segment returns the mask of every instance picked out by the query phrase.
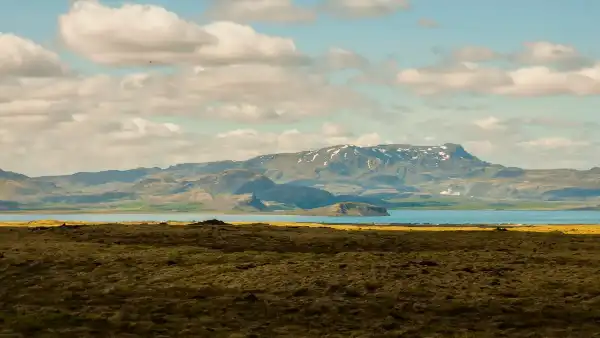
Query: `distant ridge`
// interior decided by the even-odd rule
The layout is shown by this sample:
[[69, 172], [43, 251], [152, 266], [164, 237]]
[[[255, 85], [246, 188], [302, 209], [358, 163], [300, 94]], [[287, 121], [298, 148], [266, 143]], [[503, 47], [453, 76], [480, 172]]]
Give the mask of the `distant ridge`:
[[241, 162], [228, 160], [203, 163], [183, 163], [164, 168], [139, 168], [128, 170], [111, 170], [96, 172], [84, 172], [67, 175], [32, 177], [0, 170], [0, 199], [10, 206], [13, 201], [21, 208], [29, 207], [33, 209], [72, 208], [85, 210], [91, 208], [116, 208], [122, 210], [241, 210], [274, 211], [321, 208], [340, 203], [361, 203], [386, 208], [419, 206], [444, 207], [450, 204], [435, 199], [462, 200], [464, 204], [483, 203], [494, 208], [516, 203], [573, 202], [565, 207], [577, 208], [600, 204], [600, 168], [585, 170], [558, 169], [552, 170], [529, 170], [489, 163], [476, 157], [459, 144], [448, 143], [440, 145], [387, 144], [365, 147], [350, 145], [339, 145], [297, 152], [260, 155]]

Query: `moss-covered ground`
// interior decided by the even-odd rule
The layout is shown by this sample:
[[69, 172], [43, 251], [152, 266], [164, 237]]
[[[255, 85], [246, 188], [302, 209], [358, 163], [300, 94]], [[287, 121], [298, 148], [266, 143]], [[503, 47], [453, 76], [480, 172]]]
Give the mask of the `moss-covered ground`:
[[418, 337], [592, 337], [600, 334], [600, 236], [569, 234], [565, 231], [535, 232], [526, 228], [501, 231], [397, 231], [368, 230], [356, 231], [314, 227], [203, 225], [120, 224], [47, 227], [0, 226], [0, 337]]

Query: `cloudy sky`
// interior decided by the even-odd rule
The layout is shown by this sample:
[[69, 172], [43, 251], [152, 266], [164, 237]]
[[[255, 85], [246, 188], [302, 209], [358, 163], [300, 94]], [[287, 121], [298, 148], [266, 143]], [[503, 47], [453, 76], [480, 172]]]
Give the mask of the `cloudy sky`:
[[31, 0], [6, 2], [0, 12], [0, 168], [35, 175], [155, 166], [226, 159], [243, 159], [266, 153], [303, 150], [338, 144], [374, 145], [384, 143], [436, 144], [459, 143], [484, 160], [529, 168], [586, 167], [600, 166], [600, 46], [597, 34], [600, 1], [594, 0], [453, 0], [153, 0], [124, 2], [120, 0]]

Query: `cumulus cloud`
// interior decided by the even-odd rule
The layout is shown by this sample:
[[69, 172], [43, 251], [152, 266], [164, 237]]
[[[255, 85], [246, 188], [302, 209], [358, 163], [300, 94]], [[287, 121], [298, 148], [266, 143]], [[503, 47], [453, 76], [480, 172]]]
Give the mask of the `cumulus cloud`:
[[406, 69], [399, 72], [397, 76], [397, 80], [400, 84], [415, 88], [420, 94], [435, 94], [445, 91], [455, 91], [478, 92], [484, 91], [490, 88], [496, 88], [510, 86], [512, 81], [511, 77], [503, 71], [499, 69], [489, 68], [484, 68], [472, 63], [462, 63], [453, 67], [443, 68], [436, 68]]
[[61, 76], [67, 74], [67, 68], [60, 60], [57, 54], [46, 49], [30, 40], [12, 34], [0, 32], [0, 49], [3, 53], [0, 53], [0, 77], [10, 76], [25, 77], [46, 77]]
[[0, 159], [5, 165], [4, 169], [14, 170], [33, 175], [66, 173], [80, 171], [93, 171], [105, 169], [128, 169], [137, 167], [168, 166], [177, 163], [225, 160], [242, 160], [267, 153], [292, 152], [344, 143], [369, 145], [381, 142], [379, 135], [375, 133], [354, 136], [346, 134], [340, 135], [333, 135], [324, 130], [306, 132], [290, 129], [279, 132], [263, 132], [252, 128], [234, 129], [213, 135], [193, 133], [174, 123], [163, 123], [141, 118], [108, 119], [101, 117], [93, 117], [67, 122], [31, 135], [8, 133], [0, 126], [0, 138], [3, 142]]
[[[17, 111], [21, 116], [41, 114], [36, 119], [40, 121], [49, 119], [50, 112], [56, 110], [61, 119], [68, 119], [74, 113], [154, 116], [177, 115], [189, 118], [220, 119], [249, 123], [259, 123], [273, 121], [296, 121], [303, 118], [332, 114], [344, 109], [359, 111], [373, 108], [373, 102], [346, 86], [331, 84], [326, 72], [316, 67], [291, 68], [308, 60], [297, 51], [292, 40], [259, 34], [250, 27], [230, 22], [215, 22], [202, 26], [184, 20], [161, 7], [150, 5], [127, 4], [117, 8], [108, 7], [95, 0], [80, 0], [72, 3], [70, 10], [60, 18], [60, 30], [64, 42], [74, 50], [96, 62], [112, 65], [147, 65], [149, 61], [168, 64], [190, 63], [167, 73], [151, 72], [112, 76], [103, 75], [60, 79], [53, 78], [37, 80], [18, 78], [0, 81], [0, 103], [6, 101], [4, 115], [14, 115]], [[360, 66], [365, 59], [349, 51], [335, 50], [323, 58], [328, 71]], [[29, 68], [39, 67], [40, 60], [30, 62]], [[40, 54], [51, 55], [40, 47]], [[59, 120], [58, 115], [49, 120]]]
[[299, 52], [291, 39], [266, 35], [256, 32], [252, 27], [228, 21], [219, 21], [202, 26], [185, 20], [161, 7], [152, 5], [126, 4], [117, 8], [108, 7], [95, 0], [73, 2], [69, 12], [59, 17], [59, 30], [62, 41], [69, 48], [94, 62], [110, 65], [188, 64], [199, 64], [204, 65], [217, 64], [256, 63], [305, 63], [308, 59]]
[[415, 89], [419, 94], [428, 95], [446, 92], [463, 92], [500, 95], [518, 96], [579, 95], [577, 96], [596, 95], [600, 93], [600, 63], [592, 67], [569, 71], [562, 71], [543, 66], [534, 66], [507, 70], [502, 68], [486, 67], [471, 63], [463, 63], [456, 66], [438, 69], [434, 68], [407, 69], [400, 71], [397, 75], [397, 80], [399, 84]]
[[337, 70], [354, 69], [365, 70], [370, 64], [368, 59], [357, 53], [352, 51], [340, 48], [335, 47], [329, 49], [324, 59], [324, 65], [326, 69], [333, 70]]
[[400, 10], [405, 10], [410, 8], [410, 4], [408, 0], [325, 0], [325, 10], [335, 15], [351, 18], [376, 17], [391, 14]]
[[372, 63], [362, 69], [360, 73], [350, 79], [349, 82], [355, 84], [374, 84], [388, 86], [392, 86], [397, 84], [397, 74], [399, 70], [398, 64], [394, 57], [390, 57], [381, 62]]
[[213, 0], [212, 5], [207, 12], [207, 16], [219, 20], [228, 20], [238, 22], [264, 22], [287, 23], [297, 23], [314, 21], [316, 17], [316, 11], [312, 8], [301, 7], [294, 4], [292, 0]]
[[[301, 132], [296, 129], [290, 129], [279, 133], [273, 132], [259, 132], [254, 129], [238, 129], [218, 134], [217, 139], [221, 142], [221, 146], [232, 156], [236, 159], [244, 159], [250, 157], [269, 153], [292, 152], [301, 151], [342, 144], [353, 144], [363, 146], [370, 146], [378, 144], [382, 142], [380, 135], [376, 133], [367, 133], [355, 136], [350, 133], [346, 133], [341, 126], [324, 125], [321, 131], [307, 132]], [[334, 131], [332, 128], [339, 129]]]
[[495, 60], [500, 61], [509, 62], [520, 66], [524, 65], [533, 66], [546, 66], [566, 70], [593, 66], [593, 60], [581, 54], [574, 46], [543, 41], [525, 42], [521, 50], [511, 53], [501, 53], [484, 46], [465, 46], [454, 50], [452, 54], [452, 60], [459, 62], [482, 62]]
[[[62, 173], [84, 170], [123, 169], [141, 166], [166, 166], [174, 163], [246, 158], [265, 153], [296, 151], [343, 143], [375, 145], [383, 142], [381, 134], [367, 130], [360, 133], [329, 121], [309, 132], [286, 127], [277, 130], [277, 124], [322, 118], [341, 112], [370, 119], [382, 111], [380, 105], [331, 76], [332, 72], [353, 69], [362, 73], [349, 83], [372, 82], [405, 86], [421, 94], [456, 92], [509, 96], [596, 95], [600, 93], [600, 64], [592, 64], [571, 46], [546, 43], [527, 43], [522, 51], [512, 54], [502, 54], [483, 47], [469, 47], [455, 50], [448, 64], [400, 70], [394, 59], [375, 64], [353, 51], [334, 47], [318, 58], [309, 58], [298, 50], [291, 39], [263, 34], [244, 24], [224, 20], [202, 25], [184, 19], [158, 6], [130, 4], [112, 8], [94, 0], [78, 0], [59, 20], [59, 32], [65, 47], [94, 62], [111, 66], [170, 65], [158, 71], [105, 75], [71, 74], [56, 54], [26, 39], [10, 34], [0, 34], [0, 50], [9, 51], [0, 55], [0, 161], [4, 168], [34, 174]], [[537, 165], [555, 166], [558, 161], [547, 157], [556, 149], [586, 151], [598, 148], [593, 138], [596, 126], [546, 119], [506, 119], [485, 115], [463, 124], [451, 119], [407, 126], [402, 140], [410, 143], [459, 142], [499, 163]], [[296, 22], [312, 20], [299, 14], [290, 0], [239, 0], [215, 3], [213, 15], [236, 21], [263, 21]], [[350, 18], [382, 15], [408, 8], [408, 2], [384, 0], [329, 0], [327, 9]], [[194, 130], [194, 126], [223, 119], [227, 131], [205, 135]], [[383, 121], [387, 124], [401, 112], [411, 111], [397, 105]], [[534, 128], [544, 128], [552, 137], [530, 131]], [[260, 126], [265, 123], [273, 123], [265, 133]], [[565, 160], [574, 161], [575, 157], [564, 155]]]
[[57, 120], [68, 118], [73, 114], [133, 116], [178, 116], [194, 119], [218, 119], [246, 123], [262, 123], [271, 121], [288, 122], [311, 117], [322, 117], [343, 110], [350, 110], [358, 113], [375, 110], [376, 104], [363, 95], [345, 86], [333, 84], [324, 74], [291, 68], [267, 65], [240, 65], [235, 66], [189, 69], [170, 74], [158, 73], [137, 73], [120, 76], [101, 76], [35, 79], [21, 79], [9, 81], [0, 81], [0, 116], [11, 116], [40, 115], [39, 119]]
[[544, 96], [565, 95], [588, 96], [600, 94], [600, 61], [595, 61], [583, 55], [572, 46], [541, 41], [524, 44], [524, 49], [514, 53], [501, 53], [484, 46], [467, 46], [456, 49], [437, 64], [430, 66], [397, 70], [396, 83], [413, 90], [422, 95], [433, 95], [456, 92], [510, 96]]
[[323, 124], [322, 128], [322, 132], [325, 136], [332, 137], [344, 137], [350, 135], [345, 129], [342, 125], [337, 124], [335, 123], [327, 122]]
[[546, 41], [538, 41], [536, 42], [529, 42], [524, 44], [524, 50], [514, 55], [513, 58], [515, 61], [527, 64], [540, 65], [546, 65], [555, 66], [563, 68], [578, 68], [592, 65], [592, 60], [580, 54], [580, 53], [575, 47], [568, 45], [553, 43]]
[[487, 130], [495, 130], [508, 128], [503, 124], [501, 120], [496, 117], [492, 116], [486, 118], [477, 120], [473, 122], [475, 125], [482, 129]]
[[180, 127], [171, 123], [160, 123], [141, 118], [107, 118], [99, 116], [87, 116], [56, 124], [49, 128], [42, 128], [24, 133], [6, 129], [0, 126], [0, 134], [8, 135], [9, 142], [2, 144], [0, 159], [6, 168], [35, 175], [54, 174], [78, 171], [92, 171], [104, 169], [117, 169], [133, 168], [142, 165], [163, 165], [177, 159], [176, 157], [188, 151], [192, 154], [195, 146], [201, 143], [188, 135], [183, 134]]
[[548, 138], [540, 138], [522, 142], [519, 143], [520, 146], [533, 148], [557, 149], [562, 148], [570, 148], [590, 145], [590, 142], [586, 141], [579, 141], [570, 139], [563, 137], [550, 137]]
[[597, 140], [583, 139], [579, 137], [549, 136], [551, 137], [532, 137], [525, 141], [517, 143], [514, 150], [515, 154], [517, 154], [532, 168], [546, 169], [561, 168], [567, 168], [588, 169], [592, 167], [597, 166], [597, 162], [589, 158], [589, 153], [596, 153], [600, 144]]
[[[441, 143], [450, 142], [462, 144], [468, 151], [487, 161], [508, 166], [516, 166], [528, 168], [551, 168], [566, 167], [586, 169], [596, 165], [594, 160], [589, 158], [589, 154], [597, 152], [599, 140], [594, 131], [598, 128], [598, 124], [591, 121], [575, 121], [558, 118], [545, 118], [523, 117], [503, 118], [491, 115], [484, 117], [478, 117], [470, 121], [442, 118], [426, 119], [415, 125], [414, 129], [419, 132], [409, 132], [405, 134], [409, 143], [429, 143], [424, 135], [435, 135], [435, 143]], [[541, 127], [545, 134], [539, 133]]]
[[[345, 86], [332, 84], [325, 75], [296, 69], [265, 65], [241, 65], [203, 69], [163, 79], [165, 85], [147, 101], [138, 103], [149, 112], [158, 113], [169, 108], [172, 114], [180, 113], [189, 116], [196, 114], [204, 116], [222, 117], [249, 122], [264, 122], [268, 120], [294, 121], [302, 118], [328, 115], [344, 109], [350, 109], [358, 112], [374, 108], [373, 103], [369, 99]], [[172, 102], [180, 106], [178, 110], [171, 107], [161, 107], [161, 103]], [[208, 111], [188, 109], [202, 105], [208, 106]], [[139, 95], [145, 96], [143, 88], [137, 91]]]
[[[255, 131], [254, 137], [231, 134], [225, 139], [216, 135], [202, 134], [187, 129], [185, 123], [163, 122], [181, 120], [196, 123], [214, 120], [225, 120], [240, 124], [293, 121], [314, 117], [322, 117], [342, 110], [362, 113], [373, 111], [374, 105], [369, 99], [345, 86], [332, 83], [326, 73], [308, 68], [287, 67], [279, 64], [254, 63], [250, 64], [197, 66], [180, 68], [170, 72], [143, 72], [120, 75], [77, 75], [65, 76], [61, 73], [51, 73], [44, 77], [29, 77], [30, 72], [13, 73], [20, 76], [0, 77], [0, 161], [5, 169], [20, 171], [31, 174], [52, 174], [84, 170], [121, 169], [142, 166], [163, 166], [182, 162], [227, 159], [231, 156], [247, 157], [257, 153], [272, 152], [288, 149], [301, 150], [305, 147], [327, 145], [333, 142], [363, 142], [375, 140], [377, 136], [371, 135], [353, 137], [351, 133], [333, 134], [331, 130], [302, 133], [292, 131], [265, 133]], [[30, 63], [28, 69], [37, 69], [36, 63]], [[41, 49], [40, 55], [50, 55], [48, 51]]]

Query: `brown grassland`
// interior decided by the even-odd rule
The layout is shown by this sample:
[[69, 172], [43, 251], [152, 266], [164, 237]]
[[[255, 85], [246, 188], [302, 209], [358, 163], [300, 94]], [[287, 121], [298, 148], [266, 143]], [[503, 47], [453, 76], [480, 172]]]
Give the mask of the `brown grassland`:
[[600, 337], [600, 242], [600, 226], [572, 226], [511, 228], [506, 231], [475, 229], [421, 228], [428, 231], [399, 227], [387, 229], [411, 231], [386, 231], [379, 228], [340, 226], [343, 230], [316, 226], [277, 226], [261, 224], [227, 225], [108, 224], [60, 226], [23, 226], [15, 223], [0, 227], [0, 337], [416, 337]]

